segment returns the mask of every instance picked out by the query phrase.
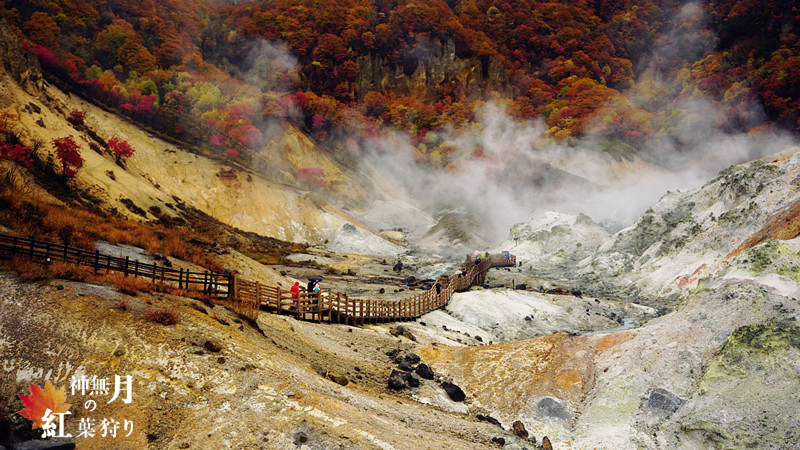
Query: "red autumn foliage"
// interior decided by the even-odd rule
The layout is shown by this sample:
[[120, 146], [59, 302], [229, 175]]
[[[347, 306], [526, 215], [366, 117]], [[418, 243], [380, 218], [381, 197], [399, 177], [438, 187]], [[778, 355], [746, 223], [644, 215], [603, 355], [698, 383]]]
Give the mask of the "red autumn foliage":
[[74, 124], [79, 125], [84, 123], [87, 113], [84, 111], [74, 109], [70, 112], [68, 120]]
[[33, 160], [29, 152], [30, 151], [29, 147], [23, 146], [19, 144], [13, 144], [2, 142], [0, 142], [0, 158], [12, 161], [17, 164], [29, 170], [33, 168]]
[[79, 169], [83, 166], [84, 159], [80, 157], [80, 147], [70, 135], [65, 137], [59, 138], [53, 140], [53, 144], [55, 148], [57, 157], [60, 161], [62, 166], [62, 175], [66, 178], [74, 177]]
[[107, 142], [108, 146], [114, 154], [118, 161], [122, 158], [128, 158], [132, 156], [135, 152], [135, 150], [128, 142], [117, 137], [113, 137]]

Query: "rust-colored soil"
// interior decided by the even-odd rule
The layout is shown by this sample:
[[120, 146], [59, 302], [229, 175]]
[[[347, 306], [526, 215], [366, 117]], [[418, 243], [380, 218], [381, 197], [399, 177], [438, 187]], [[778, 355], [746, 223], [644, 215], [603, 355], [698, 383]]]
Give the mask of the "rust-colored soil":
[[753, 234], [727, 256], [729, 258], [735, 257], [742, 252], [751, 248], [769, 239], [790, 240], [796, 238], [800, 233], [800, 200], [798, 200], [774, 216], [759, 230]]

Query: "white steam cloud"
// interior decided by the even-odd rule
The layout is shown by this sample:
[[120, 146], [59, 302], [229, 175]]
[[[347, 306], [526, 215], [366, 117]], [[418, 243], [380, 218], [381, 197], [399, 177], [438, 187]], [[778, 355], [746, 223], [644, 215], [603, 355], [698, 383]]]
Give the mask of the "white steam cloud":
[[[659, 85], [659, 94], [672, 93], [668, 100], [636, 98], [637, 89], [631, 91], [631, 103], [649, 106], [660, 128], [636, 148], [638, 156], [627, 160], [616, 160], [603, 153], [593, 135], [567, 145], [554, 142], [545, 135], [545, 128], [541, 121], [519, 122], [508, 116], [499, 105], [488, 103], [477, 112], [479, 126], [443, 137], [458, 148], [460, 162], [445, 170], [416, 164], [412, 145], [395, 139], [369, 143], [363, 151], [371, 165], [405, 187], [421, 208], [433, 214], [456, 210], [469, 213], [482, 228], [479, 232], [483, 240], [492, 244], [505, 238], [511, 225], [547, 210], [587, 214], [595, 220], [629, 225], [669, 190], [687, 190], [697, 188], [731, 165], [772, 154], [794, 145], [793, 137], [774, 131], [757, 134], [731, 133], [718, 123], [727, 123], [730, 110], [715, 105], [709, 98], [681, 96], [680, 89], [662, 82], [677, 57], [693, 62], [712, 49], [713, 40], [703, 28], [702, 10], [696, 3], [683, 6], [672, 31], [653, 52], [648, 65], [638, 81]], [[740, 107], [735, 118], [744, 130], [763, 119], [763, 112], [753, 101], [744, 111]]]

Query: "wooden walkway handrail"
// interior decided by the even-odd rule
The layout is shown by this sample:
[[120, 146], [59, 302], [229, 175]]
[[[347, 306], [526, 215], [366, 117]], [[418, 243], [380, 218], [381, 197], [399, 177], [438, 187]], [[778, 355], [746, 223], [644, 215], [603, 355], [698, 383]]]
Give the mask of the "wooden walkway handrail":
[[261, 309], [280, 314], [289, 314], [304, 320], [335, 322], [357, 325], [368, 323], [413, 320], [431, 311], [444, 307], [450, 300], [453, 294], [484, 283], [489, 269], [493, 267], [516, 267], [516, 257], [506, 252], [498, 254], [482, 254], [483, 258], [468, 255], [458, 275], [439, 277], [429, 289], [398, 301], [351, 298], [346, 294], [325, 289], [317, 295], [302, 289], [296, 295], [278, 286], [270, 286], [237, 277], [230, 273], [196, 272], [144, 263], [128, 258], [121, 258], [25, 237], [0, 234], [0, 258], [21, 256], [38, 263], [48, 264], [55, 259], [90, 267], [97, 273], [101, 270], [149, 279], [154, 283], [171, 284], [183, 289], [199, 291], [211, 296], [228, 300], [237, 312], [254, 320]]
[[144, 263], [137, 260], [132, 260], [128, 257], [123, 258], [102, 254], [98, 251], [90, 251], [26, 237], [0, 234], [0, 257], [10, 258], [16, 256], [24, 257], [34, 262], [48, 264], [54, 261], [62, 261], [92, 268], [96, 274], [102, 271], [119, 273], [125, 276], [141, 277], [150, 280], [154, 283], [170, 284], [182, 289], [199, 291], [214, 297], [228, 298], [233, 275], [209, 272], [198, 272]]

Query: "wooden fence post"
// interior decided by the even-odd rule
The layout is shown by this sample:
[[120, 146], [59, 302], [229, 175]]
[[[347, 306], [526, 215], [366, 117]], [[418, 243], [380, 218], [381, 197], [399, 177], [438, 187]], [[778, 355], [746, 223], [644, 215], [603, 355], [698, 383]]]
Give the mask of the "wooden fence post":
[[128, 256], [126, 256], [125, 260], [124, 273], [124, 277], [126, 277], [128, 276], [129, 268], [130, 257]]
[[99, 250], [96, 250], [95, 254], [94, 267], [94, 273], [96, 274], [98, 273], [99, 263]]

